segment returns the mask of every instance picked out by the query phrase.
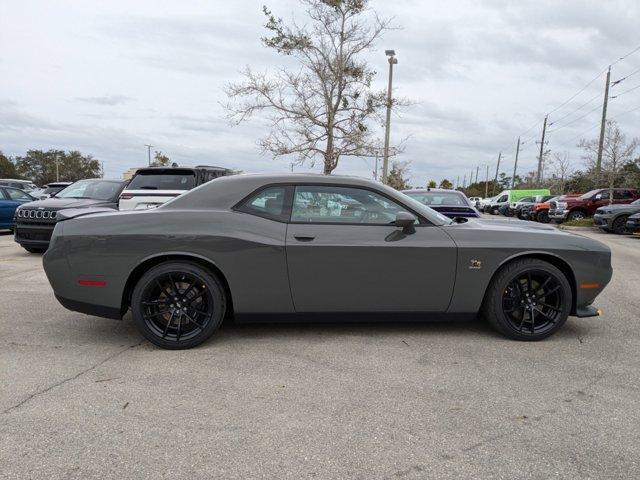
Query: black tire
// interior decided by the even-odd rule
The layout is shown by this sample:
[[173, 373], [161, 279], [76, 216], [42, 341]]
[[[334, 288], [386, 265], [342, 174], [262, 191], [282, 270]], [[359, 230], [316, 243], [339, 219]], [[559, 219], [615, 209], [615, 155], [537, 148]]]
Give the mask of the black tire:
[[208, 270], [195, 263], [181, 261], [164, 263], [150, 269], [140, 279], [132, 292], [131, 307], [133, 320], [142, 335], [153, 344], [166, 349], [185, 349], [194, 347], [209, 339], [219, 327], [224, 319], [227, 302], [225, 290], [220, 280]]
[[584, 211], [580, 210], [573, 210], [568, 214], [567, 221], [571, 221], [576, 220], [587, 218], [588, 215]]
[[27, 252], [37, 254], [43, 254], [46, 250], [46, 248], [36, 247], [31, 247], [23, 246], [23, 247]]
[[493, 208], [490, 210], [490, 214], [493, 215], [497, 215], [499, 213], [499, 209], [496, 207], [497, 208]]
[[612, 223], [611, 230], [616, 234], [623, 234], [627, 232], [626, 225], [626, 224], [628, 217], [627, 215], [622, 215], [616, 218], [615, 218], [613, 222]]
[[502, 267], [493, 278], [486, 292], [482, 308], [482, 315], [496, 330], [511, 339], [527, 341], [537, 341], [549, 337], [562, 327], [570, 313], [572, 304], [572, 290], [567, 278], [557, 267], [545, 261], [528, 258], [515, 260]]
[[542, 210], [536, 214], [536, 220], [540, 223], [550, 223], [550, 220], [548, 210]]

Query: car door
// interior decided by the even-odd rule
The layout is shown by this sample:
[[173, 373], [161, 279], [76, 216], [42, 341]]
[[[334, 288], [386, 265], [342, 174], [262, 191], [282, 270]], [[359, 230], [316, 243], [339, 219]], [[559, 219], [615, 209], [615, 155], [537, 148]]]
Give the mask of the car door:
[[630, 203], [634, 200], [634, 196], [632, 191], [627, 190], [614, 190], [613, 195], [613, 204], [626, 204]]
[[296, 312], [442, 312], [447, 309], [454, 285], [457, 253], [454, 242], [441, 228], [427, 223], [416, 224], [413, 233], [405, 233], [392, 224], [398, 212], [411, 210], [378, 192], [357, 186], [297, 185], [294, 190], [292, 211], [286, 237], [286, 253], [292, 298]]
[[25, 192], [21, 190], [13, 188], [4, 188], [6, 208], [3, 210], [2, 219], [0, 222], [5, 223], [6, 220], [7, 225], [12, 225], [15, 211], [21, 204], [34, 201], [33, 197], [32, 197]]
[[4, 189], [0, 187], [0, 228], [6, 228], [10, 226], [15, 208], [12, 201], [9, 200], [7, 195]]

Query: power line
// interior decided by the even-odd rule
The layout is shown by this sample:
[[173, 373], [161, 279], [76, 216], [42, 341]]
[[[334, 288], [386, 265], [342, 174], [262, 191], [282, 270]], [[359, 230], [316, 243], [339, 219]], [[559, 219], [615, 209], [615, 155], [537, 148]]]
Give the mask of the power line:
[[594, 111], [599, 109], [602, 108], [602, 103], [601, 103], [595, 107], [587, 112], [583, 115], [572, 120], [564, 124], [549, 131], [549, 133], [555, 132], [572, 124], [584, 118]]
[[613, 87], [632, 76], [640, 72], [640, 69], [637, 69], [631, 73], [611, 83], [611, 87]]
[[549, 126], [550, 126], [554, 125], [568, 117], [572, 114], [580, 110], [592, 102], [596, 99], [601, 96], [601, 92], [599, 92], [586, 102], [581, 105], [575, 109], [566, 114], [560, 118], [552, 122], [550, 122]]
[[548, 115], [550, 115], [564, 106], [570, 102], [597, 80], [602, 74], [606, 72], [609, 67], [606, 67], [601, 71], [591, 80], [573, 95], [567, 100], [554, 109], [548, 112]]
[[639, 88], [640, 88], [640, 84], [629, 89], [614, 96], [610, 96], [611, 99], [614, 99], [619, 97], [623, 95]]

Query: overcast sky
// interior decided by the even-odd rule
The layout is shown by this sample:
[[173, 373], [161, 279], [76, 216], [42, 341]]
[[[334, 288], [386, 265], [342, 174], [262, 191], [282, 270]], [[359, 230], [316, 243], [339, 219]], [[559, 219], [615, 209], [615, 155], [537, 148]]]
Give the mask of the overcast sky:
[[[261, 154], [255, 142], [266, 131], [259, 119], [239, 126], [229, 126], [222, 108], [225, 84], [239, 79], [239, 70], [248, 64], [261, 71], [282, 65], [282, 59], [260, 45], [264, 21], [261, 9], [264, 2], [282, 18], [302, 18], [297, 0], [232, 1], [212, 0], [44, 1], [0, 0], [0, 150], [9, 155], [20, 155], [29, 149], [77, 149], [104, 161], [106, 176], [119, 177], [126, 168], [145, 165], [147, 142], [183, 165], [212, 164], [253, 172], [289, 170], [289, 162]], [[375, 0], [370, 3], [382, 16], [393, 16], [402, 29], [388, 32], [369, 57], [378, 73], [377, 88], [385, 88], [387, 65], [383, 50], [395, 48], [399, 61], [394, 73], [395, 92], [417, 102], [392, 120], [392, 140], [409, 136], [402, 160], [411, 161], [411, 179], [414, 185], [424, 185], [428, 179], [457, 179], [479, 165], [490, 164], [493, 177], [498, 151], [503, 151], [503, 171], [511, 175], [517, 135], [523, 134], [524, 143], [518, 170], [522, 174], [533, 169], [544, 113], [552, 112], [548, 147], [555, 151], [569, 150], [576, 166], [580, 165], [580, 151], [574, 147], [580, 136], [597, 136], [606, 66], [640, 46], [640, 1], [486, 0], [481, 1]], [[609, 111], [629, 136], [640, 136], [640, 87], [611, 100]], [[335, 173], [372, 176], [372, 159], [344, 158]], [[612, 81], [640, 69], [640, 50], [613, 65]], [[612, 96], [640, 85], [640, 72], [612, 88]], [[593, 82], [569, 103], [553, 111], [594, 78]]]

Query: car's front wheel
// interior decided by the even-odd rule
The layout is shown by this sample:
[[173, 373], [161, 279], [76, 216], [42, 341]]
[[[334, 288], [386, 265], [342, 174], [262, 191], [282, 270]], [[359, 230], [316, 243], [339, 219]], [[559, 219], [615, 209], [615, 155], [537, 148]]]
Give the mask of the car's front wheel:
[[496, 274], [485, 295], [482, 310], [483, 315], [494, 328], [509, 338], [528, 341], [542, 340], [556, 332], [565, 322], [571, 311], [572, 293], [570, 285], [564, 274], [554, 265], [541, 260], [526, 258], [520, 260], [516, 260], [506, 265]]
[[624, 215], [622, 215], [618, 217], [612, 222], [612, 226], [611, 228], [614, 233], [619, 234], [623, 234], [627, 231], [626, 227], [626, 223], [628, 218], [628, 216]]
[[184, 349], [196, 346], [208, 339], [222, 323], [225, 314], [227, 301], [224, 288], [219, 279], [206, 269], [197, 264], [188, 262], [167, 262], [152, 268], [141, 277], [133, 290], [131, 304], [133, 320], [143, 336], [156, 345], [168, 349]]

